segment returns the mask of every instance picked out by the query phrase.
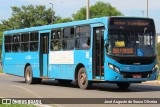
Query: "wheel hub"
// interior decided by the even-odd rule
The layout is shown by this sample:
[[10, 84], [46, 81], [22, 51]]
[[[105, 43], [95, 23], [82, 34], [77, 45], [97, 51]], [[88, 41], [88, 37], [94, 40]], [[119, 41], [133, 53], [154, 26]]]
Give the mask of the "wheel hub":
[[27, 80], [30, 80], [32, 75], [31, 76], [31, 71], [29, 69], [27, 72]]
[[83, 86], [86, 82], [86, 77], [85, 73], [82, 73], [80, 76], [80, 82]]

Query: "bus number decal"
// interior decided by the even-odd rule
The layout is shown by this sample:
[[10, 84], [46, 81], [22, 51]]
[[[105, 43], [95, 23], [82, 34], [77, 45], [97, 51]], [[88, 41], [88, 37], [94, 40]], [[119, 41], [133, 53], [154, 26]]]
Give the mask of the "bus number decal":
[[113, 48], [113, 54], [121, 54], [119, 53], [126, 54], [133, 54], [134, 52], [133, 48]]

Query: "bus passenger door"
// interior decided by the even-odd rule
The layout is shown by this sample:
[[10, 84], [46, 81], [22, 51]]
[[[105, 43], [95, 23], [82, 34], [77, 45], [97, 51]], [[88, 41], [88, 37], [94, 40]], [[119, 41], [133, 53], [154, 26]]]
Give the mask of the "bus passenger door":
[[104, 78], [104, 27], [94, 27], [93, 30], [93, 54], [92, 58], [93, 62], [93, 77], [94, 79], [103, 80]]
[[40, 33], [40, 59], [39, 57], [40, 61], [39, 65], [40, 67], [40, 76], [44, 78], [48, 77], [48, 60], [49, 46], [49, 34], [51, 33]]

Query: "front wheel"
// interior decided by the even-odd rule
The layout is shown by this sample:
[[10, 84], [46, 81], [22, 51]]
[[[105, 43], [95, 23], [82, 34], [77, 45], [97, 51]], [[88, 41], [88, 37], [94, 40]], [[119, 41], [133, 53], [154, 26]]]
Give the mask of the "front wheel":
[[78, 84], [80, 88], [85, 90], [86, 89], [91, 88], [92, 84], [92, 82], [90, 81], [88, 81], [87, 72], [86, 74], [86, 69], [82, 67], [79, 71], [78, 74]]
[[119, 82], [121, 83], [117, 83], [117, 86], [121, 89], [127, 89], [130, 85], [130, 83], [126, 82]]

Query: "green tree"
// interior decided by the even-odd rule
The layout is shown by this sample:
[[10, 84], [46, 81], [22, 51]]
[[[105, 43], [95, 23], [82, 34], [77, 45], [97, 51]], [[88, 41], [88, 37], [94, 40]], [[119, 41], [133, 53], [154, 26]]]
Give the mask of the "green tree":
[[[36, 26], [51, 24], [52, 11], [51, 8], [47, 9], [46, 8], [46, 7], [42, 5], [38, 5], [36, 6], [30, 5], [26, 6], [22, 5], [21, 7], [14, 6], [10, 8], [12, 8], [12, 14], [11, 18], [10, 18], [7, 20], [3, 20], [1, 25], [0, 26], [4, 26], [2, 27], [0, 27], [0, 31], [2, 28], [2, 30], [6, 30], [15, 29], [31, 27]], [[55, 14], [54, 10], [53, 12], [53, 16]]]
[[[101, 2], [98, 2], [94, 5], [90, 7], [90, 18], [96, 18], [106, 16], [122, 16], [123, 14], [114, 7], [113, 6], [112, 7], [110, 3], [106, 3], [99, 1]], [[77, 13], [72, 15], [73, 19], [76, 20], [82, 20], [86, 19], [86, 7], [82, 7], [81, 9], [77, 11]]]
[[1, 60], [1, 56], [2, 46], [2, 36], [3, 32], [0, 32], [0, 58]]
[[70, 22], [74, 21], [70, 18], [64, 18], [58, 17], [56, 21], [54, 22], [57, 23], [61, 23]]
[[160, 43], [157, 43], [157, 55], [158, 65], [160, 68]]

